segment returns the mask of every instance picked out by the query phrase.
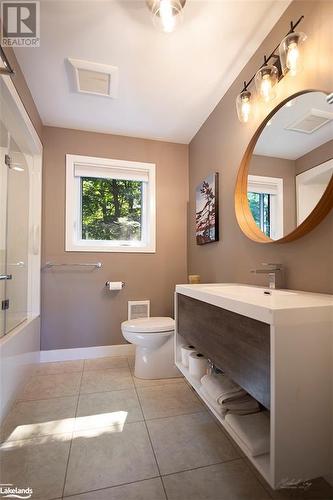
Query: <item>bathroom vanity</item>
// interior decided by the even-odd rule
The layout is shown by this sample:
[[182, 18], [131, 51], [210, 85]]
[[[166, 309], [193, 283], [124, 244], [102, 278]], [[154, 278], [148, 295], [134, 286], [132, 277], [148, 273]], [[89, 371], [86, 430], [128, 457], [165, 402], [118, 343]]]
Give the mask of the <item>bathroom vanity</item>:
[[[258, 470], [274, 489], [288, 484], [330, 474], [333, 466], [333, 296], [286, 290], [270, 290], [260, 287], [232, 284], [199, 284], [195, 285], [177, 285], [175, 296], [176, 326], [175, 345], [175, 362], [181, 372]], [[188, 369], [181, 362], [180, 348], [181, 344], [191, 344], [227, 375], [270, 411], [270, 453], [253, 457], [249, 454], [238, 436], [202, 392], [200, 380], [191, 376]]]

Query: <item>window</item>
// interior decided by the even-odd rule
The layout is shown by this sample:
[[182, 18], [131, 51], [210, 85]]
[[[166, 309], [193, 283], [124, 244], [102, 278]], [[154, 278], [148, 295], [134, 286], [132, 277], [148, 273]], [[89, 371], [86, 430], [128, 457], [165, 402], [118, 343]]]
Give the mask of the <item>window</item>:
[[247, 193], [249, 206], [256, 224], [265, 235], [273, 239], [280, 239], [283, 235], [283, 179], [281, 178], [266, 177], [253, 175], [248, 175], [248, 191]]
[[271, 237], [271, 197], [273, 195], [266, 193], [248, 192], [248, 200], [251, 212], [255, 221], [257, 225], [266, 236]]
[[66, 251], [117, 252], [155, 252], [155, 165], [151, 164], [71, 155], [66, 155]]

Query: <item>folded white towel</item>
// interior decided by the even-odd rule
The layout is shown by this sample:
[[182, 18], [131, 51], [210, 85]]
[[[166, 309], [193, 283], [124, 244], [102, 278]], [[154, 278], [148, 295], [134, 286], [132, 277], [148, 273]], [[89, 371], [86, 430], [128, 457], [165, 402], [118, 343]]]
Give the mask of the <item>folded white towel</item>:
[[261, 412], [249, 415], [238, 415], [227, 413], [225, 420], [237, 435], [251, 456], [258, 456], [269, 452], [270, 446], [270, 425], [269, 412]]
[[247, 395], [231, 401], [223, 401], [222, 408], [229, 413], [240, 415], [246, 415], [251, 413], [255, 413], [260, 411], [260, 407], [258, 403], [254, 398], [247, 394]]
[[202, 395], [214, 409], [216, 412], [224, 418], [226, 411], [223, 407], [214, 400], [211, 398], [210, 394], [207, 393], [204, 386], [202, 386], [200, 390], [200, 391]]
[[207, 375], [204, 375], [201, 380], [202, 385], [205, 389], [212, 399], [221, 404], [225, 401], [231, 401], [247, 394], [241, 387], [229, 379], [226, 375], [222, 374], [211, 374]]

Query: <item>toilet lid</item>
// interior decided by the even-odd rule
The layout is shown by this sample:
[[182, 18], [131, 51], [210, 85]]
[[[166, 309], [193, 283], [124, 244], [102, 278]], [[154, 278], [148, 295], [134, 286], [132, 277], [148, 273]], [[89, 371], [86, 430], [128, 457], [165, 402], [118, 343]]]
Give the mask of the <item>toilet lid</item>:
[[127, 331], [135, 333], [148, 333], [165, 332], [174, 330], [175, 322], [173, 318], [167, 317], [151, 317], [147, 318], [143, 318], [131, 320], [126, 321], [122, 323], [122, 328]]

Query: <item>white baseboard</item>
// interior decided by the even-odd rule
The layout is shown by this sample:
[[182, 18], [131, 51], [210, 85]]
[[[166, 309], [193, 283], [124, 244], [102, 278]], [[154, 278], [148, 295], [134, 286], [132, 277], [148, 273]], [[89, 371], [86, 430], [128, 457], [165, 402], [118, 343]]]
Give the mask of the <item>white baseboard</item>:
[[135, 346], [132, 344], [122, 344], [120, 345], [98, 346], [83, 348], [77, 348], [53, 350], [41, 351], [40, 354], [40, 362], [49, 362], [66, 361], [75, 360], [88, 359], [112, 356], [127, 356], [135, 354]]

